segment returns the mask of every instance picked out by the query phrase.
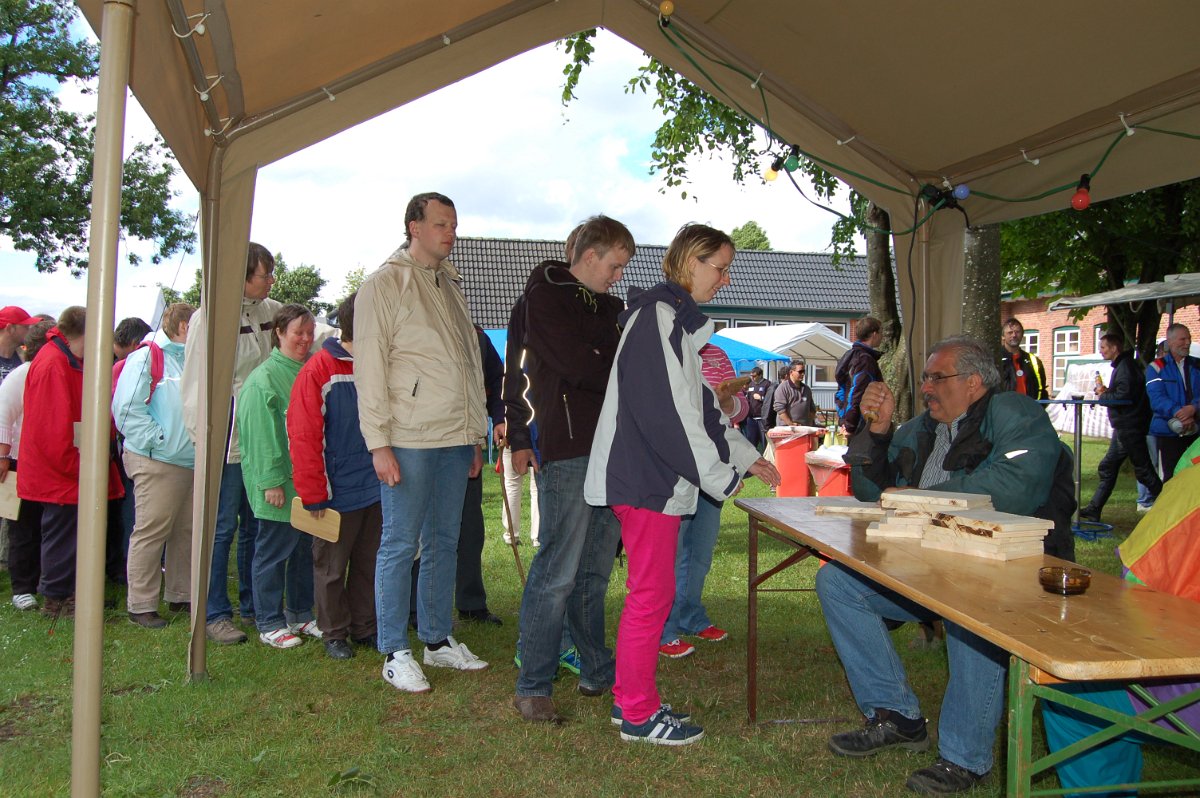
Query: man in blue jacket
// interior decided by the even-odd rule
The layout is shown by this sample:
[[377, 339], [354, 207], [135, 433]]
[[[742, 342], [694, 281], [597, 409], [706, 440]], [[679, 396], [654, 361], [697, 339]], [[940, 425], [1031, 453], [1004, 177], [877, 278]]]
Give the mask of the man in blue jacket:
[[1153, 412], [1149, 433], [1157, 439], [1163, 480], [1170, 479], [1182, 454], [1197, 438], [1197, 410], [1200, 403], [1200, 360], [1189, 355], [1191, 340], [1190, 330], [1183, 324], [1176, 323], [1169, 326], [1167, 332], [1167, 353], [1153, 361], [1146, 370], [1146, 390]]
[[[933, 346], [919, 385], [927, 411], [892, 432], [895, 399], [884, 381], [871, 383], [859, 406], [877, 417], [857, 434], [870, 436], [869, 462], [853, 469], [853, 485], [857, 499], [874, 502], [885, 489], [908, 487], [990, 495], [996, 510], [1055, 519], [1057, 528], [1047, 540], [1047, 552], [1071, 559], [1069, 517], [1074, 508], [1071, 458], [1038, 402], [1017, 392], [997, 392], [1002, 378], [989, 352], [975, 340], [957, 336]], [[925, 720], [884, 621], [930, 621], [934, 614], [839, 563], [831, 562], [817, 572], [816, 588], [832, 639], [844, 667], [855, 701], [867, 720], [864, 727], [832, 736], [827, 745], [835, 755], [864, 758], [891, 747], [924, 752], [930, 743]], [[950, 621], [945, 621], [949, 677], [939, 720], [938, 761], [909, 775], [907, 786], [918, 793], [941, 794], [969, 790], [991, 772], [996, 727], [1003, 712], [1007, 653]]]

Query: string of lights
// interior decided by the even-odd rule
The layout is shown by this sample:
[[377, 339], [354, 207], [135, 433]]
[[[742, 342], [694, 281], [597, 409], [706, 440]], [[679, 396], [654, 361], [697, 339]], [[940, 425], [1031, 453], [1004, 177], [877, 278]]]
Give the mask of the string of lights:
[[[1009, 197], [975, 189], [964, 183], [952, 184], [948, 178], [943, 178], [942, 188], [928, 184], [921, 187], [916, 199], [926, 199], [932, 210], [919, 220], [914, 214], [914, 227], [904, 231], [879, 230], [855, 215], [848, 215], [808, 198], [792, 175], [799, 167], [801, 156], [833, 172], [855, 178], [891, 192], [912, 196], [911, 191], [878, 180], [804, 150], [797, 145], [789, 143], [771, 127], [767, 95], [761, 84], [762, 75], [753, 75], [741, 67], [711, 56], [695, 45], [676, 27], [670, 27], [676, 3], [664, 0], [659, 5], [659, 30], [664, 37], [732, 107], [763, 130], [769, 140], [768, 155], [774, 146], [786, 148], [785, 152], [776, 155], [763, 173], [764, 181], [775, 181], [781, 172], [786, 174], [805, 200], [868, 231], [900, 235], [912, 233], [928, 222], [936, 211], [945, 208], [954, 208], [967, 215], [960, 203], [972, 196], [1007, 203], [1035, 202], [1059, 193], [1073, 191], [1069, 205], [1077, 211], [1083, 211], [1090, 207], [1091, 182], [1099, 173], [1118, 144], [1139, 131], [1200, 141], [1200, 135], [1143, 125], [1131, 126], [1122, 113], [1119, 117], [1124, 129], [1115, 136], [1090, 172], [1082, 174], [1079, 180], [1053, 187], [1033, 195], [1022, 197]], [[693, 53], [713, 64], [720, 66], [751, 81], [751, 85], [758, 93], [764, 109], [761, 118], [749, 112], [693, 58]], [[1037, 167], [1041, 158], [1030, 158], [1022, 148], [1021, 153], [1027, 163]], [[839, 145], [849, 143], [855, 136], [843, 141], [838, 140]]]

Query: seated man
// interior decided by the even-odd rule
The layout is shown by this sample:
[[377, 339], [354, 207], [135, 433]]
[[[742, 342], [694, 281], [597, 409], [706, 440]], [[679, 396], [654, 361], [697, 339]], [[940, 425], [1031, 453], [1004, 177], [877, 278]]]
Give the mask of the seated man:
[[[960, 336], [939, 342], [931, 350], [919, 388], [927, 411], [891, 433], [895, 401], [885, 382], [873, 382], [864, 392], [861, 409], [876, 412], [876, 420], [857, 434], [869, 436], [869, 462], [854, 467], [853, 482], [856, 498], [874, 502], [883, 491], [907, 487], [991, 495], [996, 510], [1057, 520], [1068, 518], [1074, 507], [1070, 457], [1038, 402], [1016, 392], [997, 393], [1001, 378], [989, 353], [974, 340]], [[817, 572], [816, 586], [832, 640], [845, 669], [854, 699], [867, 719], [866, 727], [832, 736], [828, 748], [841, 756], [864, 757], [892, 747], [922, 752], [930, 746], [926, 723], [884, 621], [933, 620], [935, 614], [840, 564], [829, 563]], [[923, 794], [945, 794], [970, 789], [990, 772], [996, 727], [1003, 712], [1007, 654], [959, 625], [945, 621], [950, 674], [939, 720], [939, 760], [911, 774], [906, 786]], [[1047, 552], [1071, 557], [1069, 521], [1047, 537]]]

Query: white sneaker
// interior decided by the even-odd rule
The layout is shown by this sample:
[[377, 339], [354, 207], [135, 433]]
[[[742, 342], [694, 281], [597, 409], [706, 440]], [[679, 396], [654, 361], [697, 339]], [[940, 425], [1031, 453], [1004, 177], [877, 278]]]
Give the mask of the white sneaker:
[[267, 632], [259, 633], [260, 642], [271, 647], [279, 649], [286, 649], [298, 646], [302, 644], [302, 639], [294, 634], [286, 627]]
[[[1152, 505], [1147, 505], [1138, 503], [1136, 508], [1138, 513], [1147, 513], [1152, 509]], [[15, 603], [15, 596], [14, 601]]]
[[423, 693], [430, 692], [431, 688], [420, 667], [413, 658], [410, 649], [394, 652], [383, 664], [382, 674], [385, 681], [399, 690], [412, 693]]
[[12, 598], [12, 604], [18, 610], [26, 611], [39, 609], [36, 597], [32, 594], [14, 594]]
[[443, 667], [466, 671], [478, 671], [488, 668], [488, 663], [478, 658], [463, 644], [457, 642], [451, 635], [448, 639], [448, 645], [440, 649], [433, 650], [426, 646], [423, 660], [425, 665], [433, 667]]
[[289, 629], [293, 635], [306, 635], [318, 639], [322, 639], [323, 635], [315, 620], [311, 620], [301, 624], [293, 624], [289, 625]]

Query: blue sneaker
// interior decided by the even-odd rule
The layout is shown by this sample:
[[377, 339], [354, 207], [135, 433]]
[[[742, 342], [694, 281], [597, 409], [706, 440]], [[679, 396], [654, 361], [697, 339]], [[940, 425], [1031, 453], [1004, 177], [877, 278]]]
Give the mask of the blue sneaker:
[[[674, 712], [671, 705], [664, 703], [661, 707], [661, 711], [673, 716], [682, 723], [688, 723], [691, 719], [691, 715], [685, 712], [677, 713]], [[622, 708], [614, 704], [611, 713], [611, 721], [613, 725], [621, 726], [623, 723], [623, 713]]]
[[581, 673], [581, 661], [576, 647], [573, 646], [560, 653], [559, 660], [559, 667], [565, 669], [577, 676]]
[[642, 742], [659, 745], [681, 746], [697, 742], [703, 738], [704, 732], [702, 728], [685, 724], [662, 706], [644, 723], [636, 726], [627, 720], [622, 721], [621, 738], [626, 741], [635, 742]]

